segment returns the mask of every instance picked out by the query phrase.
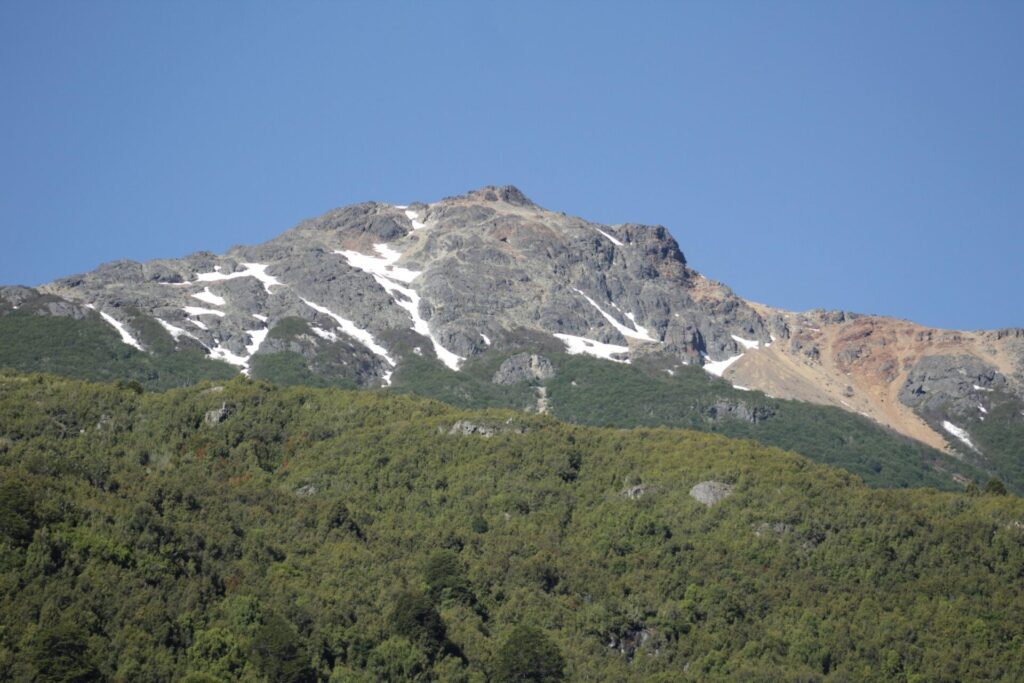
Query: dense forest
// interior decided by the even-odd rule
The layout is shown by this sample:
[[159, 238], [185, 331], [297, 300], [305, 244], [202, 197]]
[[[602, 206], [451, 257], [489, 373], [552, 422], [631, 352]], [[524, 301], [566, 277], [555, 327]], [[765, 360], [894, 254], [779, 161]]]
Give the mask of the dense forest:
[[870, 489], [855, 475], [749, 441], [685, 430], [596, 428], [505, 410], [470, 411], [391, 392], [283, 387], [240, 378], [153, 394], [136, 382], [90, 383], [47, 376], [0, 373], [0, 679], [51, 681], [547, 681], [570, 680], [924, 681], [1013, 680], [1024, 670], [1024, 503], [994, 483], [960, 492]]

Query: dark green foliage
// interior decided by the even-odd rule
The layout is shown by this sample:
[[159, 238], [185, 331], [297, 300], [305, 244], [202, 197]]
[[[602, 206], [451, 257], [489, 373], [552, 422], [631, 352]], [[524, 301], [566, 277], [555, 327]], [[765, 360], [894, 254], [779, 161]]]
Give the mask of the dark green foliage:
[[251, 361], [251, 376], [256, 379], [263, 379], [282, 386], [288, 386], [301, 385], [315, 387], [337, 386], [347, 388], [355, 388], [355, 383], [351, 381], [338, 381], [332, 382], [320, 376], [314, 374], [308, 367], [304, 359], [300, 354], [292, 352], [277, 352], [279, 353], [257, 354]]
[[993, 495], [1007, 495], [1007, 490], [1005, 484], [998, 479], [993, 478], [987, 482], [984, 488], [985, 493]]
[[497, 653], [493, 680], [497, 683], [552, 683], [564, 680], [564, 661], [557, 647], [543, 631], [527, 625], [521, 625], [515, 627], [502, 644]]
[[430, 598], [437, 603], [452, 601], [460, 602], [471, 606], [475, 601], [470, 582], [458, 557], [455, 553], [449, 550], [441, 550], [429, 555], [424, 571], [424, 580], [427, 585]]
[[[0, 680], [34, 680], [57, 652], [55, 675], [125, 681], [404, 680], [476, 681], [563, 671], [566, 680], [747, 680], [868, 681], [886, 677], [910, 680], [1014, 680], [1024, 664], [1024, 502], [1013, 496], [867, 488], [858, 478], [789, 453], [711, 434], [663, 429], [596, 429], [510, 411], [471, 412], [407, 396], [271, 385], [243, 378], [160, 393], [115, 385], [0, 373], [0, 491], [9, 491], [7, 533], [0, 540]], [[689, 496], [690, 488], [705, 480], [729, 482], [734, 492], [709, 509]], [[491, 436], [449, 434], [456, 421], [498, 426]], [[511, 638], [519, 625], [538, 630], [544, 639]]]
[[93, 661], [87, 642], [88, 633], [82, 628], [67, 619], [52, 627], [42, 627], [34, 634], [27, 649], [27, 658], [35, 670], [35, 680], [48, 683], [83, 683], [102, 680], [100, 672]]
[[31, 541], [36, 524], [35, 506], [32, 495], [26, 487], [20, 482], [11, 480], [0, 482], [0, 538], [19, 546], [25, 546]]
[[201, 350], [188, 350], [173, 352], [173, 340], [155, 321], [139, 316], [132, 325], [146, 322], [146, 340], [153, 340], [153, 353], [142, 352], [123, 343], [116, 331], [96, 314], [84, 320], [37, 315], [27, 312], [17, 311], [0, 317], [0, 368], [9, 368], [24, 372], [46, 372], [88, 380], [132, 380], [149, 389], [162, 389], [190, 385], [205, 379], [227, 379], [236, 375], [238, 370], [225, 363], [208, 359]]
[[287, 339], [303, 335], [313, 335], [308, 323], [303, 319], [296, 317], [286, 317], [277, 321], [268, 333], [268, 339]]
[[278, 615], [272, 614], [256, 632], [251, 647], [253, 659], [266, 677], [270, 680], [285, 683], [299, 683], [314, 679], [307, 665], [302, 641], [291, 624]]
[[[981, 467], [996, 474], [1008, 489], [1024, 495], [1024, 402], [1012, 395], [999, 391], [986, 395], [989, 407], [987, 414], [972, 410], [968, 415], [956, 415], [948, 416], [954, 423], [968, 431], [980, 454], [965, 448], [967, 457], [977, 460]], [[941, 431], [940, 421], [948, 417], [943, 413], [931, 420], [934, 427]], [[959, 447], [959, 442], [953, 444]]]
[[[673, 377], [656, 369], [615, 364], [580, 356], [556, 356], [560, 373], [548, 385], [553, 413], [559, 418], [583, 424], [621, 427], [654, 426], [680, 427], [757, 440], [764, 444], [794, 451], [819, 462], [839, 466], [862, 477], [869, 485], [889, 487], [931, 486], [949, 490], [960, 489], [948, 473], [956, 471], [970, 478], [982, 477], [981, 472], [927, 446], [886, 429], [868, 419], [837, 408], [769, 398], [758, 391], [741, 391], [695, 367], [678, 367]], [[712, 417], [716, 404], [739, 405], [758, 416], [756, 421], [727, 417]]]
[[410, 393], [444, 402], [455, 406], [467, 408], [505, 408], [524, 409], [535, 405], [534, 389], [526, 384], [510, 386], [494, 385], [491, 379], [504, 357], [487, 355], [469, 360], [456, 372], [451, 370], [438, 361], [409, 353], [403, 360], [394, 376], [392, 389], [397, 392]]
[[418, 647], [431, 659], [441, 651], [447, 641], [445, 624], [434, 606], [425, 595], [411, 592], [403, 592], [396, 596], [388, 621], [392, 633], [407, 639]]

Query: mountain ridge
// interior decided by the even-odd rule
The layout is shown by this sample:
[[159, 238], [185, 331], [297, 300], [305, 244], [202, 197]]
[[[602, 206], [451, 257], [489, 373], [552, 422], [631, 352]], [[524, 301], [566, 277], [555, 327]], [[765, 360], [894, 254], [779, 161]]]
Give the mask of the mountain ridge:
[[[46, 314], [82, 319], [96, 311], [128, 344], [144, 350], [151, 346], [141, 328], [157, 325], [176, 350], [204, 354], [247, 372], [274, 354], [292, 354], [312, 375], [346, 379], [360, 386], [388, 386], [397, 368], [415, 356], [431, 356], [451, 370], [488, 351], [522, 346], [520, 340], [539, 334], [557, 343], [564, 351], [624, 363], [653, 357], [669, 372], [696, 365], [742, 389], [757, 389], [773, 397], [806, 401], [859, 413], [902, 434], [976, 464], [992, 464], [969, 435], [999, 405], [1024, 402], [1024, 329], [969, 332], [938, 330], [891, 318], [834, 311], [791, 312], [746, 300], [690, 267], [678, 243], [663, 225], [605, 225], [541, 208], [514, 186], [489, 186], [435, 202], [404, 205], [369, 202], [342, 207], [304, 221], [263, 244], [231, 247], [223, 256], [199, 251], [181, 258], [109, 262], [90, 272], [59, 279], [38, 288]], [[0, 301], [13, 311], [36, 290], [3, 288]]]

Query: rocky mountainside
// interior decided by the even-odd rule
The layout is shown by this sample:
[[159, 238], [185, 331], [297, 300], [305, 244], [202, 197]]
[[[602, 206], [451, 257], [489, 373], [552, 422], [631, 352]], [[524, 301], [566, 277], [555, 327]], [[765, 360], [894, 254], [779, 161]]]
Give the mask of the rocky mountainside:
[[[306, 375], [368, 387], [389, 385], [396, 370], [411, 361], [434, 360], [458, 373], [473, 358], [500, 351], [534, 352], [553, 347], [622, 364], [652, 359], [670, 375], [684, 366], [697, 366], [742, 388], [858, 412], [905, 435], [983, 466], [992, 465], [974, 433], [991, 429], [992, 413], [1012, 429], [1009, 447], [1000, 431], [1001, 449], [1013, 448], [1024, 429], [1024, 329], [964, 333], [932, 329], [904, 321], [838, 312], [793, 313], [750, 302], [694, 271], [665, 227], [629, 224], [605, 226], [538, 207], [514, 187], [489, 187], [429, 204], [393, 205], [374, 202], [345, 207], [304, 222], [263, 245], [234, 247], [222, 256], [202, 251], [179, 259], [110, 262], [89, 273], [63, 278], [34, 290], [21, 287], [0, 288], [0, 315], [29, 310], [40, 315], [105, 321], [126, 344], [148, 353], [160, 348], [205, 355], [248, 373], [263, 365], [287, 362]], [[534, 359], [527, 368], [508, 367], [495, 382], [508, 385], [511, 380], [545, 384], [547, 359]]]

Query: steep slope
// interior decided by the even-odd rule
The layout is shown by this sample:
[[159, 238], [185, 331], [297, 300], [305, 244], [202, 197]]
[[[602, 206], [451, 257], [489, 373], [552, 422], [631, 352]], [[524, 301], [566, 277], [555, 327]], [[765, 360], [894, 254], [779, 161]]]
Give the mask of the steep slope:
[[684, 431], [593, 429], [510, 411], [466, 411], [425, 400], [379, 392], [279, 388], [245, 379], [141, 395], [130, 387], [0, 373], [0, 678], [7, 680], [456, 680], [512, 680], [508, 652], [574, 680], [1013, 680], [1024, 667], [1020, 636], [1024, 626], [1024, 501], [1006, 495], [870, 490], [845, 473], [755, 443]]

